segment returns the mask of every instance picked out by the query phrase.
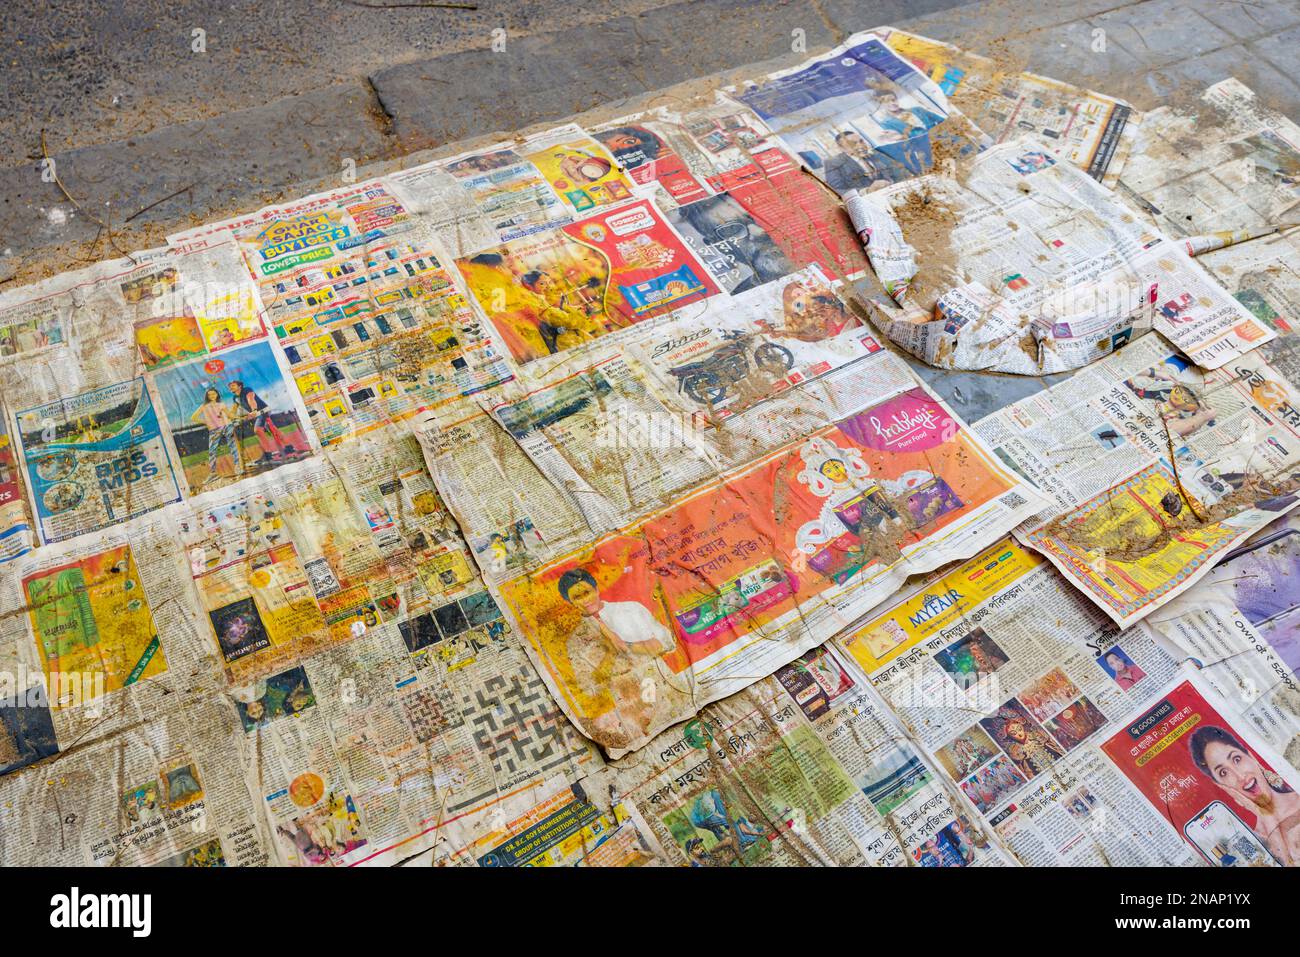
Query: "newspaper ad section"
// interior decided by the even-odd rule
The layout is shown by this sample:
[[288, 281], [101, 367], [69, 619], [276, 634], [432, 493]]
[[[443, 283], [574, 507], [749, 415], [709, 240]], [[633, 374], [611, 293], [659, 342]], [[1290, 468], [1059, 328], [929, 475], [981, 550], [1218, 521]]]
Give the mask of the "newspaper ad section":
[[1300, 794], [1296, 794], [1297, 776], [1281, 762], [1264, 743], [1214, 708], [1194, 681], [1183, 681], [1165, 690], [1153, 706], [1131, 719], [1122, 730], [1106, 740], [1102, 748], [1168, 823], [1206, 861], [1217, 866], [1293, 866], [1300, 863]]
[[[679, 496], [670, 505], [543, 565], [522, 564], [513, 572], [504, 539], [496, 589], [566, 710], [588, 735], [617, 757], [711, 700], [727, 695], [834, 634], [897, 588], [907, 574], [931, 569], [971, 553], [1024, 520], [1042, 503], [1024, 482], [1003, 468], [939, 400], [903, 371], [852, 415]], [[867, 362], [897, 364], [897, 358], [879, 354]]]
[[1197, 581], [1230, 549], [1299, 502], [1297, 474], [1300, 460], [1300, 424], [1294, 388], [1255, 351], [1212, 373], [1199, 370], [1154, 334], [1144, 338], [1063, 383], [981, 420], [976, 429], [999, 455], [1055, 498], [1055, 506], [1020, 532], [1025, 542], [1047, 556], [1069, 579], [1121, 625], [1132, 624]]
[[1186, 864], [1193, 858], [1158, 811], [1148, 806], [1098, 748], [1136, 708], [1153, 700], [1161, 685], [1176, 675], [1177, 663], [1140, 630], [1116, 630], [1043, 559], [1008, 538], [951, 572], [929, 580], [898, 603], [838, 640], [951, 782], [957, 785], [1013, 854], [1025, 864]]
[[869, 685], [846, 670], [833, 648], [814, 648], [747, 690], [702, 709], [696, 718], [661, 735], [640, 751], [610, 766], [618, 793], [634, 801], [671, 863], [693, 866], [782, 865], [962, 866], [1007, 862], [1008, 858], [954, 801], [954, 791], [914, 747]]
[[15, 461], [21, 461], [39, 534], [44, 543], [60, 542], [134, 518], [190, 495], [270, 471], [310, 454], [315, 444], [304, 409], [288, 382], [282, 359], [268, 341], [256, 291], [243, 275], [233, 244], [224, 241], [190, 253], [162, 252], [142, 255], [139, 264], [124, 259], [46, 281], [30, 294], [17, 289], [0, 302], [4, 315], [42, 315], [54, 338], [32, 356], [0, 365], [7, 395], [24, 398], [11, 411]]
[[1294, 766], [1300, 763], [1300, 692], [1295, 675], [1300, 671], [1300, 591], [1293, 585], [1300, 570], [1300, 515], [1294, 512], [1266, 526], [1226, 556], [1192, 592], [1179, 597], [1153, 612], [1146, 622], [1178, 658], [1185, 658], [1199, 669], [1199, 676], [1236, 709], [1253, 730]]
[[1197, 120], [1021, 73], [937, 42], [885, 27], [777, 74], [729, 76], [727, 87], [660, 96], [586, 126], [564, 123], [173, 234], [167, 245], [0, 293], [0, 861], [7, 864], [190, 866], [679, 866], [1288, 865], [1300, 863], [1298, 634], [1300, 411], [1293, 226], [1300, 131], [1233, 79], [1210, 87]]

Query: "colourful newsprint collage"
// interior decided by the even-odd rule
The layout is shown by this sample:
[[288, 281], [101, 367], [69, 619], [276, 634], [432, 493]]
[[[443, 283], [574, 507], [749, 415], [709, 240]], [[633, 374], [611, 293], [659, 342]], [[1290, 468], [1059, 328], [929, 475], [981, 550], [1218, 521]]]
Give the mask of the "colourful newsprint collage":
[[[1233, 79], [1209, 88], [1203, 108], [1219, 117], [1197, 145], [1197, 120], [1018, 71], [925, 37], [883, 27], [775, 72], [744, 71], [551, 126], [483, 137], [276, 196], [274, 204], [172, 233], [164, 245], [0, 291], [0, 864], [59, 866], [526, 867], [971, 866], [1288, 866], [1300, 863], [1300, 360], [1293, 242], [1282, 214], [1300, 202], [1300, 132]], [[1223, 172], [1245, 156], [1258, 176]]]

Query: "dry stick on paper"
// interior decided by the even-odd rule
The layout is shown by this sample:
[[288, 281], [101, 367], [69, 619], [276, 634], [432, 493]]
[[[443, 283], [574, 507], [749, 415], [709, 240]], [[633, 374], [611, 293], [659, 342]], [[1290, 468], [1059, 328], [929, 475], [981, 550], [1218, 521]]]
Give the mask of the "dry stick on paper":
[[1166, 418], [1162, 417], [1162, 423], [1166, 436], [1170, 460], [1173, 476], [1181, 497], [1198, 520], [1203, 523], [1208, 522], [1208, 517], [1201, 514], [1198, 510], [1193, 498], [1186, 490], [1181, 480], [1178, 469], [1177, 459], [1172, 438], [1172, 434]]

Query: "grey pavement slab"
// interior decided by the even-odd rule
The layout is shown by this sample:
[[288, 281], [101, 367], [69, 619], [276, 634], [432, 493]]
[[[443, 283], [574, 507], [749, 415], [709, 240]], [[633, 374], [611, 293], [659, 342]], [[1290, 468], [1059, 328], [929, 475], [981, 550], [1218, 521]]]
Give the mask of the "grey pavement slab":
[[[185, 187], [132, 220], [143, 233], [122, 238], [131, 249], [168, 230], [305, 191], [304, 182], [338, 183], [343, 159], [387, 161], [419, 149], [560, 120], [685, 81], [757, 64], [795, 63], [859, 30], [890, 24], [960, 44], [1008, 64], [1129, 98], [1141, 108], [1198, 96], [1202, 87], [1231, 74], [1256, 88], [1266, 102], [1296, 117], [1300, 91], [1291, 75], [1300, 35], [1300, 0], [1168, 0], [1031, 3], [990, 0], [960, 6], [951, 0], [734, 0], [619, 0], [560, 30], [538, 3], [486, 4], [470, 20], [449, 20], [445, 32], [430, 40], [409, 37], [445, 22], [430, 11], [339, 11], [340, 2], [305, 19], [301, 0], [274, 0], [268, 5], [179, 0], [150, 20], [151, 0], [93, 30], [93, 24], [69, 25], [69, 13], [86, 8], [84, 0], [73, 0], [42, 36], [27, 12], [0, 41], [0, 54], [17, 56], [14, 39], [54, 44], [35, 68], [26, 60], [5, 75], [20, 104], [54, 102], [49, 117], [28, 117], [21, 162], [0, 171], [0, 250], [23, 254], [60, 247], [51, 259], [70, 269], [67, 248], [97, 236], [96, 217], [113, 224]], [[95, 79], [125, 68], [136, 71], [118, 111], [135, 115], [170, 89], [196, 91], [216, 115], [98, 142], [113, 130], [85, 129], [75, 148], [60, 147], [78, 116], [71, 101], [112, 91]], [[225, 73], [194, 75], [172, 48], [173, 34], [192, 20], [218, 24], [208, 35]], [[301, 62], [313, 46], [335, 42], [301, 36], [310, 22], [321, 29], [354, 28], [357, 45], [325, 64]], [[62, 182], [85, 208], [79, 212], [39, 171], [38, 131], [44, 124]], [[490, 50], [490, 23], [509, 23], [505, 51]], [[130, 50], [90, 49], [98, 35]], [[272, 13], [284, 19], [262, 33], [250, 32]], [[288, 77], [295, 77], [303, 92], [280, 98]], [[256, 80], [269, 98], [248, 106]], [[154, 62], [138, 60], [138, 49], [158, 50]], [[239, 37], [238, 67], [229, 66], [234, 38]], [[50, 79], [59, 61], [67, 64], [67, 77]], [[0, 257], [0, 282], [14, 264]], [[113, 255], [104, 244], [82, 254]], [[43, 93], [26, 89], [30, 83], [51, 84]], [[236, 16], [248, 17], [241, 31], [234, 30]], [[1105, 49], [1097, 49], [1098, 30], [1104, 30]], [[793, 49], [796, 32], [807, 52]]]
[[[64, 0], [28, 3], [7, 0], [0, 29], [0, 64], [3, 68], [6, 109], [0, 116], [0, 166], [30, 155], [40, 126], [50, 129], [51, 149], [59, 150], [127, 139], [160, 128], [262, 105], [289, 96], [307, 94], [344, 81], [354, 81], [383, 66], [489, 45], [493, 29], [505, 29], [512, 35], [563, 29], [598, 34], [601, 21], [677, 0], [621, 0], [583, 5], [578, 16], [549, 0], [469, 0], [477, 9], [439, 9], [407, 0], [385, 6], [385, 0]], [[203, 29], [203, 51], [195, 52], [194, 30]]]
[[1109, 44], [1118, 43], [1149, 69], [1207, 53], [1233, 43], [1238, 37], [1216, 25], [1182, 0], [1151, 0], [1113, 10], [1087, 18], [1093, 28], [1105, 29]]
[[793, 31], [800, 30], [808, 50], [833, 45], [841, 38], [810, 0], [726, 0], [701, 6], [684, 3], [606, 21], [598, 31], [540, 34], [507, 41], [504, 52], [466, 51], [428, 61], [405, 64], [375, 72], [370, 78], [403, 148], [429, 147], [492, 130], [507, 131], [536, 122], [557, 120], [612, 100], [622, 99], [697, 77], [792, 53]]
[[[100, 231], [95, 218], [116, 229], [162, 222], [178, 225], [191, 218], [200, 221], [238, 201], [267, 196], [303, 180], [341, 174], [345, 157], [361, 163], [389, 154], [391, 141], [382, 122], [376, 118], [372, 93], [362, 81], [352, 81], [254, 108], [167, 128], [121, 142], [52, 153], [55, 173], [82, 209], [70, 202], [56, 183], [44, 181], [39, 160], [0, 171], [0, 248], [20, 252], [47, 245], [92, 242]], [[161, 203], [126, 224], [128, 216], [186, 186], [185, 192]], [[106, 244], [99, 255], [103, 259], [118, 254]]]
[[1241, 39], [1250, 39], [1273, 34], [1300, 23], [1300, 0], [1184, 0], [1185, 4], [1222, 29]]
[[1256, 92], [1262, 103], [1293, 118], [1300, 117], [1300, 87], [1251, 45], [1236, 44], [1200, 56], [1171, 63], [1147, 74], [1144, 81], [1155, 101], [1180, 103], [1198, 96], [1203, 88], [1229, 77], [1235, 77]]

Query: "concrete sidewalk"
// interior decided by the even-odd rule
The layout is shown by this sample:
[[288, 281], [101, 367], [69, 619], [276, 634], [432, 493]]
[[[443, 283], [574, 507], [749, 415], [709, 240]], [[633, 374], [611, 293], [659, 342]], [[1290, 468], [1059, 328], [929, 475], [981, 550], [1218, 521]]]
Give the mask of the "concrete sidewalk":
[[[103, 64], [88, 67], [72, 53], [77, 69], [55, 74], [83, 82], [30, 90], [68, 50], [10, 31], [1, 45], [11, 102], [11, 165], [0, 170], [0, 281], [10, 285], [159, 243], [168, 231], [338, 181], [346, 170], [459, 140], [561, 119], [608, 102], [641, 96], [683, 81], [770, 60], [791, 65], [863, 28], [891, 24], [992, 56], [1009, 69], [1026, 69], [1128, 98], [1140, 108], [1192, 102], [1207, 84], [1234, 75], [1257, 91], [1265, 103], [1293, 117], [1300, 115], [1300, 88], [1287, 70], [1300, 40], [1300, 0], [1177, 0], [1049, 2], [1033, 6], [1001, 0], [959, 5], [947, 0], [703, 0], [691, 4], [637, 0], [604, 6], [599, 15], [559, 30], [545, 3], [482, 5], [478, 11], [365, 9], [366, 3], [237, 4], [219, 9], [198, 1], [177, 5], [153, 25], [137, 10], [131, 23], [105, 20]], [[185, 14], [197, 25], [210, 19], [208, 54], [190, 54]], [[285, 53], [296, 28], [323, 48]], [[44, 182], [41, 130], [60, 182]], [[128, 70], [128, 86], [95, 71]], [[186, 59], [218, 54], [201, 70]], [[187, 121], [152, 125], [172, 115]], [[119, 130], [141, 132], [107, 139]], [[160, 44], [167, 55], [148, 56]]]

